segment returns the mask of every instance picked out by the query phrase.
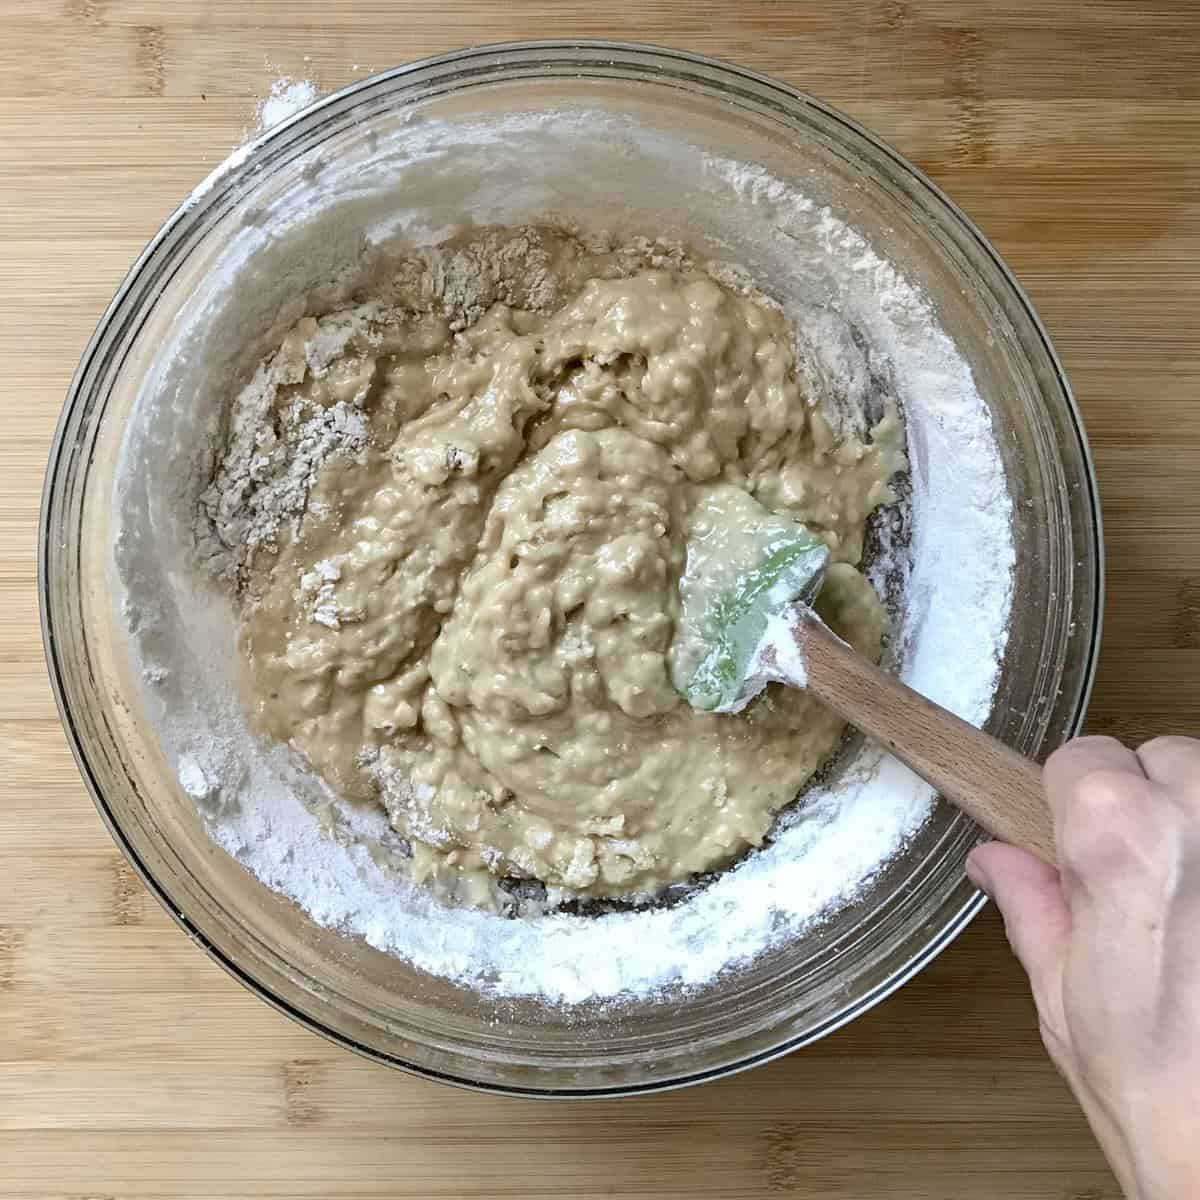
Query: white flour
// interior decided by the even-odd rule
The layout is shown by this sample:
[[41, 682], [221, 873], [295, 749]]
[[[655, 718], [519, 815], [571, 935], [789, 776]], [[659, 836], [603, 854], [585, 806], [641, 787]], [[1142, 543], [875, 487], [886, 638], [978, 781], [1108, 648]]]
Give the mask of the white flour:
[[[827, 785], [810, 791], [774, 843], [675, 907], [585, 919], [564, 915], [513, 921], [472, 909], [449, 910], [380, 865], [364, 843], [395, 847], [382, 813], [333, 808], [334, 837], [328, 836], [328, 795], [279, 748], [257, 745], [247, 731], [235, 685], [234, 621], [226, 598], [206, 585], [185, 532], [212, 464], [219, 409], [284, 326], [349, 294], [354, 282], [346, 267], [368, 247], [395, 237], [427, 246], [468, 220], [514, 224], [551, 217], [688, 239], [705, 257], [741, 263], [796, 321], [811, 385], [845, 421], [860, 421], [872, 370], [888, 370], [906, 413], [913, 470], [912, 541], [895, 656], [904, 681], [977, 724], [989, 714], [1006, 635], [1012, 572], [1011, 505], [988, 413], [965, 363], [920, 292], [831, 211], [756, 168], [709, 157], [623, 118], [580, 110], [544, 118], [516, 116], [487, 126], [410, 125], [306, 176], [306, 189], [283, 196], [271, 213], [255, 208], [184, 315], [149, 379], [129, 428], [115, 499], [123, 526], [115, 557], [135, 654], [147, 681], [145, 709], [178, 773], [181, 798], [205, 812], [213, 838], [269, 886], [295, 899], [315, 919], [434, 974], [501, 996], [533, 995], [561, 1004], [702, 987], [859, 896], [926, 818], [931, 790], [896, 762], [868, 745]], [[869, 352], [847, 340], [844, 317], [865, 333]], [[677, 197], [691, 197], [684, 227]]]
[[259, 132], [267, 130], [303, 109], [315, 101], [319, 95], [316, 85], [308, 80], [298, 80], [284, 76], [275, 80], [267, 97], [262, 100], [258, 106]]

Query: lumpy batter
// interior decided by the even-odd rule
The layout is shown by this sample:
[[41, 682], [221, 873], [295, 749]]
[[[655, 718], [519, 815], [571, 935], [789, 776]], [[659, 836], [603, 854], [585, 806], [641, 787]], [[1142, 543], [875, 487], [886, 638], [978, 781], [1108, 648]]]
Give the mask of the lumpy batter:
[[[817, 608], [860, 652], [878, 658], [886, 614], [859, 567], [868, 515], [892, 499], [889, 480], [905, 466], [897, 414], [889, 408], [866, 439], [840, 441], [797, 384], [791, 333], [781, 313], [732, 290], [676, 251], [588, 246], [563, 232], [529, 229], [470, 234], [437, 259], [398, 264], [380, 294], [351, 310], [298, 322], [255, 377], [252, 427], [243, 419], [206, 501], [217, 533], [233, 546], [244, 606], [243, 638], [254, 717], [262, 731], [290, 742], [340, 795], [381, 805], [412, 850], [411, 871], [457, 899], [492, 904], [499, 880], [540, 880], [551, 898], [648, 896], [727, 862], [764, 839], [776, 815], [838, 744], [842, 722], [805, 694], [773, 687], [737, 717], [695, 713], [671, 684], [672, 649], [689, 540], [731, 488], [807, 525], [829, 543], [834, 561]], [[291, 519], [265, 537], [249, 516], [266, 498]]]

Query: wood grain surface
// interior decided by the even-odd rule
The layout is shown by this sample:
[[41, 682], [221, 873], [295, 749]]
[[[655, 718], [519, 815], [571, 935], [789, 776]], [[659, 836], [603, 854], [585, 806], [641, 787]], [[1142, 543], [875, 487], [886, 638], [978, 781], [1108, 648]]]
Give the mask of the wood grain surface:
[[845, 4], [830, 0], [504, 0], [285, 0], [0, 0], [0, 680], [0, 1198], [38, 1198], [394, 1197], [763, 1198], [784, 1194], [835, 1200], [1108, 1200], [1118, 1192], [1069, 1095], [1042, 1055], [1024, 982], [989, 912], [920, 978], [862, 1020], [810, 1050], [736, 1078], [664, 1097], [589, 1105], [504, 1101], [454, 1091], [365, 1064], [302, 1031], [239, 988], [171, 925], [115, 851], [81, 786], [59, 728], [44, 672], [37, 626], [34, 555], [39, 492], [49, 441], [76, 358], [128, 264], [180, 198], [256, 124], [255, 104], [284, 73], [332, 89], [371, 71], [472, 42], [564, 34], [644, 39], [721, 55], [777, 75], [848, 110], [921, 164], [981, 225], [1018, 273], [1057, 342], [1085, 412], [1106, 505], [1109, 588], [1107, 635], [1090, 727], [1133, 739], [1200, 728], [1200, 7], [1193, 3], [916, 0]]

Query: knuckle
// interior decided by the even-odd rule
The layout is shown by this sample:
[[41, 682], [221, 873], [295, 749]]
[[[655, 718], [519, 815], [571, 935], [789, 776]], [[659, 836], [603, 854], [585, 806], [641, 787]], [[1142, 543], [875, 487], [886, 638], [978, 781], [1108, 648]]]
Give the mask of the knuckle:
[[1136, 856], [1140, 840], [1138, 815], [1145, 787], [1144, 782], [1119, 771], [1100, 769], [1087, 774], [1078, 783], [1067, 809], [1061, 836], [1061, 853], [1066, 864], [1081, 872], [1088, 872], [1119, 865]]
[[1078, 782], [1073, 799], [1072, 809], [1087, 820], [1102, 822], [1118, 821], [1130, 810], [1140, 797], [1145, 781], [1124, 771], [1100, 768], [1088, 772]]
[[1188, 750], [1200, 754], [1200, 740], [1185, 736], [1168, 734], [1155, 736], [1140, 745], [1139, 750], [1167, 749], [1172, 750]]
[[1109, 735], [1091, 734], [1075, 738], [1061, 746], [1055, 753], [1059, 755], [1082, 751], [1101, 750], [1124, 750], [1124, 744], [1118, 739]]
[[1176, 735], [1162, 735], [1151, 739], [1140, 745], [1137, 750], [1138, 757], [1144, 763], [1150, 764], [1156, 761], [1189, 758], [1200, 772], [1200, 741], [1192, 738]]
[[1104, 752], [1119, 748], [1121, 744], [1114, 739], [1105, 735], [1086, 735], [1068, 741], [1054, 750], [1047, 760], [1046, 767], [1067, 765], [1077, 759], [1081, 762], [1087, 761], [1098, 752]]

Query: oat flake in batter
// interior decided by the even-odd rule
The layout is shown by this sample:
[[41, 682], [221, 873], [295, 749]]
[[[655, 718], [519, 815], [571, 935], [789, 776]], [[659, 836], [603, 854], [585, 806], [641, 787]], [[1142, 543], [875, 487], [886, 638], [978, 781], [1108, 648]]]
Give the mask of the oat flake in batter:
[[670, 659], [688, 543], [724, 489], [738, 489], [820, 533], [835, 558], [818, 606], [827, 621], [862, 652], [877, 659], [887, 618], [859, 565], [868, 515], [893, 498], [888, 481], [905, 466], [898, 415], [890, 405], [866, 439], [840, 441], [798, 388], [790, 329], [767, 303], [731, 291], [678, 251], [649, 243], [612, 248], [546, 228], [474, 231], [436, 258], [395, 262], [359, 307], [298, 322], [236, 402], [226, 456], [203, 502], [208, 552], [243, 595], [247, 684], [258, 728], [291, 744], [340, 795], [384, 805], [392, 825], [412, 847], [411, 871], [454, 899], [493, 905], [501, 879], [544, 883], [549, 898], [646, 896], [724, 864], [764, 839], [775, 817], [838, 744], [843, 724], [806, 694], [773, 687], [738, 717], [698, 714], [671, 687]]

